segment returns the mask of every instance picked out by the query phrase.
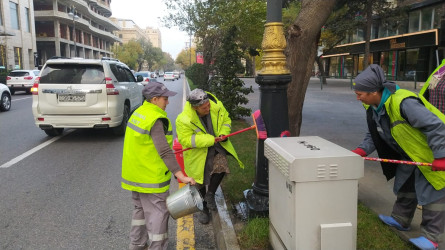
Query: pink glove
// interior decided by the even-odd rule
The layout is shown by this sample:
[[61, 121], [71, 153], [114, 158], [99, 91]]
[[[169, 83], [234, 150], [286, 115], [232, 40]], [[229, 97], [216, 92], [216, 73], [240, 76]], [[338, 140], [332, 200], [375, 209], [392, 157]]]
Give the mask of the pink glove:
[[435, 160], [432, 162], [432, 170], [435, 171], [445, 171], [445, 158], [441, 158], [437, 159], [433, 159]]
[[361, 148], [357, 148], [351, 151], [363, 157], [367, 156], [366, 152]]

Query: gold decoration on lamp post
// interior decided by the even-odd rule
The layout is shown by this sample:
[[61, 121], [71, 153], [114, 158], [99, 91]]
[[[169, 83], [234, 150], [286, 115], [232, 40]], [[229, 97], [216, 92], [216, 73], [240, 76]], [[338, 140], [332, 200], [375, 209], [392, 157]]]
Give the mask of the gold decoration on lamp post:
[[284, 54], [284, 51], [286, 47], [286, 41], [284, 36], [283, 27], [283, 23], [279, 22], [271, 22], [265, 24], [265, 31], [263, 36], [262, 47], [264, 54], [261, 62], [262, 68], [258, 75], [272, 75], [291, 74], [287, 66], [286, 58]]

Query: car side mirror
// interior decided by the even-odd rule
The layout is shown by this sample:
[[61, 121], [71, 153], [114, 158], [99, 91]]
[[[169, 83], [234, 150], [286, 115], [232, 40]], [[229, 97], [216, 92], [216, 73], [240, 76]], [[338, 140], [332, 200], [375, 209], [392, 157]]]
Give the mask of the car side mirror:
[[139, 82], [142, 82], [143, 80], [143, 76], [141, 75], [137, 75], [136, 79], [138, 83]]

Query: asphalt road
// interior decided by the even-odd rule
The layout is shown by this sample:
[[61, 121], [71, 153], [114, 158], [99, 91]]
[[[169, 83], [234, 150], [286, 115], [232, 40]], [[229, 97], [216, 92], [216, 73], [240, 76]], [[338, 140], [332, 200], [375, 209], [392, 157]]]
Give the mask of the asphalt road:
[[[121, 160], [124, 137], [117, 137], [107, 130], [77, 129], [65, 130], [63, 135], [51, 143], [52, 138], [34, 125], [31, 107], [32, 97], [19, 91], [12, 98], [12, 106], [10, 111], [0, 113], [0, 249], [128, 249], [132, 208], [131, 193], [120, 188]], [[183, 78], [175, 81], [164, 82], [169, 89], [178, 92], [177, 96], [169, 98], [170, 103], [166, 109], [172, 123], [182, 109], [183, 95]], [[195, 220], [195, 235], [200, 235], [196, 240], [196, 249], [215, 249], [215, 244], [211, 225], [202, 226]], [[170, 218], [169, 229], [169, 249], [176, 249], [176, 221]], [[176, 181], [172, 181], [172, 191], [177, 188]], [[162, 78], [157, 79], [163, 83]]]

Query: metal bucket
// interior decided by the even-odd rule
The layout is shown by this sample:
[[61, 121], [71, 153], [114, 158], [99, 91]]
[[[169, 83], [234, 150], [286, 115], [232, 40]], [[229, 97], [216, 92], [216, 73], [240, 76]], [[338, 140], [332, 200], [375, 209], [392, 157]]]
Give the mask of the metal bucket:
[[168, 196], [166, 201], [168, 210], [173, 219], [177, 219], [184, 216], [203, 210], [203, 200], [196, 187], [189, 184], [187, 185]]

